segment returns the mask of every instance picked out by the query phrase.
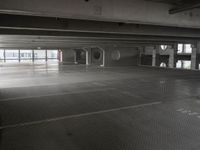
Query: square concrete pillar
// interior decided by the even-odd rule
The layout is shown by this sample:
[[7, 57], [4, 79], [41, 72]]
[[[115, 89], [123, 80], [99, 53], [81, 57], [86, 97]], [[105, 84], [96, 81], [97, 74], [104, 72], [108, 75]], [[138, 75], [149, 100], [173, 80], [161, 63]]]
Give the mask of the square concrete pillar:
[[191, 69], [194, 70], [198, 69], [197, 66], [197, 46], [196, 45], [192, 45], [192, 49], [191, 60]]
[[200, 59], [200, 41], [198, 41], [196, 47], [196, 69], [199, 69]]
[[158, 63], [159, 51], [159, 46], [155, 46], [153, 50], [152, 51], [152, 65], [153, 67], [158, 66], [159, 61]]
[[74, 50], [74, 64], [78, 64], [77, 57], [77, 52], [78, 51]]
[[103, 61], [102, 65], [99, 66], [104, 67], [105, 67], [106, 63], [106, 52], [107, 51], [103, 50]]
[[86, 65], [91, 65], [91, 64], [92, 59], [91, 61], [92, 57], [91, 49], [87, 48], [89, 49], [85, 49], [86, 53]]
[[175, 45], [171, 47], [170, 51], [169, 60], [169, 68], [175, 68], [176, 66], [176, 62], [177, 48], [177, 44], [175, 44]]

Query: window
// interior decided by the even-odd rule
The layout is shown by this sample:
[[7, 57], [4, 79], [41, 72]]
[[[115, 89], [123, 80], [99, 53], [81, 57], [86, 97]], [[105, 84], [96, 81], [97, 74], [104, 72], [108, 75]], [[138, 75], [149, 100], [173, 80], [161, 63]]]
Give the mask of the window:
[[182, 68], [182, 61], [180, 60], [178, 60], [176, 64], [176, 68]]
[[34, 50], [35, 59], [46, 59], [46, 51], [44, 50]]
[[189, 69], [191, 69], [191, 61], [182, 60], [178, 60], [177, 65], [176, 63], [176, 68]]
[[6, 60], [19, 60], [19, 50], [5, 50]]
[[58, 57], [58, 50], [47, 50], [47, 55], [48, 59], [57, 59]]
[[161, 45], [160, 48], [161, 46], [161, 50], [165, 51], [168, 47], [168, 45]]
[[183, 69], [191, 69], [191, 61], [183, 61]]
[[[34, 59], [34, 62], [45, 62], [47, 58], [48, 61], [58, 62], [58, 59], [61, 58], [63, 57], [59, 55], [63, 54], [58, 52], [60, 51], [56, 50], [28, 50], [30, 49], [24, 50], [26, 49], [21, 50], [17, 50], [11, 49], [12, 50], [6, 49], [7, 50], [1, 49], [0, 50], [0, 62], [4, 62], [4, 59], [7, 62], [33, 62]], [[4, 57], [5, 54], [5, 58]], [[4, 52], [5, 50], [5, 53]]]
[[192, 45], [190, 44], [186, 44], [183, 46], [185, 46], [184, 48], [184, 52], [187, 53], [192, 53]]
[[160, 65], [160, 67], [164, 67], [163, 68], [167, 67], [166, 63], [162, 62]]
[[178, 53], [182, 53], [183, 51], [183, 44], [178, 44]]
[[20, 50], [20, 58], [21, 60], [26, 59], [32, 59], [32, 50]]
[[178, 53], [192, 53], [192, 45], [190, 44], [178, 44]]

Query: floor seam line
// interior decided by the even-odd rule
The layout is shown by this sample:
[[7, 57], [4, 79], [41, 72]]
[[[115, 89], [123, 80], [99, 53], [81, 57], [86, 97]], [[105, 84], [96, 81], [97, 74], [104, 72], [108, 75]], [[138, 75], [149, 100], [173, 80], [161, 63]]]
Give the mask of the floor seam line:
[[118, 111], [131, 109], [138, 108], [142, 107], [155, 105], [162, 104], [162, 102], [160, 101], [156, 101], [158, 102], [146, 103], [147, 104], [134, 105], [123, 107], [115, 108], [111, 109], [103, 110], [92, 112], [78, 114], [65, 116], [54, 118], [41, 120], [39, 121], [34, 121], [22, 123], [14, 124], [15, 125], [10, 125], [0, 126], [0, 130], [12, 128], [21, 127], [27, 126], [40, 124], [52, 122], [56, 121], [69, 119], [76, 118], [84, 117], [88, 116], [101, 114], [106, 113]]

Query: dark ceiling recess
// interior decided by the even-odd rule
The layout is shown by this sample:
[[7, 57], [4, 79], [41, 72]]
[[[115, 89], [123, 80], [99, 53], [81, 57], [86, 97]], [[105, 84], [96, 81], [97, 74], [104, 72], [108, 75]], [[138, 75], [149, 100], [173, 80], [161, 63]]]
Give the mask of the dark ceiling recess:
[[196, 8], [200, 8], [200, 0], [145, 0], [147, 1], [151, 1], [155, 2], [166, 3], [171, 4], [173, 8], [169, 10], [169, 14], [173, 14], [189, 10], [191, 10]]
[[189, 1], [187, 0], [186, 2], [186, 0], [182, 2], [182, 4], [176, 6], [170, 10], [169, 11], [170, 14], [173, 14], [185, 11], [190, 10], [197, 8], [200, 8], [200, 1], [198, 0], [199, 1], [195, 0], [191, 1], [193, 0]]

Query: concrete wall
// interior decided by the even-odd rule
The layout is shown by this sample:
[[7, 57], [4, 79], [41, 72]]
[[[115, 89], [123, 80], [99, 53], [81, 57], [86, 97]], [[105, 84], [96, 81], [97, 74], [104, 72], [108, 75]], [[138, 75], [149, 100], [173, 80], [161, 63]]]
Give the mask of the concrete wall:
[[76, 52], [75, 55], [75, 60], [76, 58], [75, 62], [78, 64], [86, 64], [86, 52], [84, 50], [80, 49], [76, 49], [75, 52]]
[[62, 52], [63, 58], [63, 62], [70, 63], [74, 63], [75, 62], [74, 57], [75, 53], [74, 55], [75, 51], [74, 50], [68, 49], [63, 49]]
[[167, 11], [173, 7], [168, 4], [151, 2], [144, 0], [128, 0], [124, 1], [120, 0], [90, 0], [87, 2], [84, 0], [0, 0], [0, 11], [5, 13], [20, 14], [27, 14], [44, 16], [59, 17], [75, 18], [84, 19], [105, 20], [110, 21], [129, 22], [151, 24], [155, 24], [169, 26], [192, 27], [200, 28], [199, 23], [200, 25], [200, 17], [198, 9], [192, 11], [188, 11], [172, 15], [170, 15]]
[[[103, 50], [105, 50], [105, 66], [135, 66], [139, 64], [139, 51], [137, 48], [133, 47], [132, 48], [128, 47], [129, 48], [123, 47], [106, 47], [101, 49], [97, 48], [88, 48], [88, 50], [91, 50], [91, 55], [88, 56], [90, 57], [89, 59], [91, 60], [90, 65], [95, 65], [99, 66], [103, 64]], [[86, 60], [86, 55], [85, 51], [76, 49], [77, 50], [64, 49], [66, 50], [62, 50], [63, 56], [63, 62], [68, 63], [73, 63], [77, 62], [79, 64], [85, 64]], [[100, 55], [99, 59], [95, 59], [95, 55], [94, 57], [95, 52], [99, 52], [100, 54]], [[79, 53], [82, 51], [84, 52], [84, 56], [79, 57]], [[76, 51], [76, 55], [75, 53]], [[75, 60], [76, 58], [76, 62]]]
[[75, 64], [73, 63], [81, 64], [85, 64], [86, 62], [86, 54], [84, 50], [80, 49], [64, 49], [62, 50], [63, 58], [63, 62], [66, 63], [71, 63]]
[[[160, 66], [161, 63], [165, 63], [167, 66], [168, 68], [169, 64], [169, 60], [171, 53], [175, 50], [171, 47], [173, 46], [168, 46], [167, 49], [163, 50], [162, 50], [160, 46], [146, 46], [145, 48], [144, 46], [144, 50], [141, 53], [141, 65], [145, 65], [152, 66], [152, 65], [156, 66]], [[155, 59], [154, 61], [156, 62], [153, 62], [153, 60], [154, 58]]]
[[135, 66], [139, 64], [139, 50], [137, 48], [133, 47], [132, 48], [128, 47], [129, 48], [123, 47], [108, 47], [110, 48], [106, 48], [106, 64], [104, 65], [109, 66]]

